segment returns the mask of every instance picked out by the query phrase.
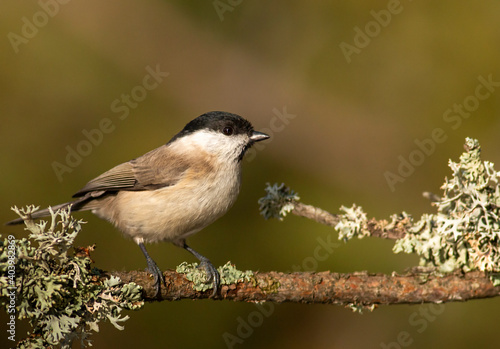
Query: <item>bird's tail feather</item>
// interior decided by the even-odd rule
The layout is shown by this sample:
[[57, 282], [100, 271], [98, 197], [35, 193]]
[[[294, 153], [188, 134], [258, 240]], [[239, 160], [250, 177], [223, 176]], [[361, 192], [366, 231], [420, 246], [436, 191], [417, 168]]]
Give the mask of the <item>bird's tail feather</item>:
[[[71, 205], [71, 210], [74, 211], [86, 210], [85, 203], [89, 200], [85, 196], [76, 200], [53, 206], [50, 207], [54, 213], [57, 210], [66, 208]], [[43, 217], [49, 216], [50, 214], [49, 207], [35, 212], [31, 214], [31, 219], [37, 219]], [[21, 217], [8, 222], [4, 225], [15, 225], [23, 223], [24, 221]]]

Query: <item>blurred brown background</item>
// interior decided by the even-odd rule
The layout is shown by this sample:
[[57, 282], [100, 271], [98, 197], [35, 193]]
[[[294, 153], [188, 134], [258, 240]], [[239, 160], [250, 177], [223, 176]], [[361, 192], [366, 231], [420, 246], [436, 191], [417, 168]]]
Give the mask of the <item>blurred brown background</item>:
[[[213, 1], [70, 1], [65, 4], [49, 1], [0, 1], [0, 110], [1, 120], [0, 135], [2, 179], [0, 221], [14, 219], [10, 206], [32, 204], [44, 206], [65, 202], [88, 181], [111, 167], [165, 143], [191, 119], [209, 110], [223, 110], [246, 116], [258, 130], [271, 129], [274, 137], [245, 164], [242, 191], [237, 204], [225, 217], [190, 239], [190, 244], [218, 265], [230, 260], [241, 269], [290, 271], [296, 265], [314, 270], [400, 272], [418, 262], [415, 256], [392, 255], [392, 242], [370, 239], [342, 243], [326, 260], [309, 263], [320, 238], [326, 239], [332, 230], [296, 216], [280, 221], [265, 221], [258, 213], [257, 199], [263, 195], [266, 182], [285, 182], [299, 193], [303, 201], [337, 213], [339, 206], [358, 203], [372, 216], [382, 218], [404, 210], [417, 217], [434, 209], [420, 195], [425, 190], [438, 192], [445, 176], [449, 176], [448, 159], [458, 160], [466, 135], [480, 139], [484, 158], [500, 165], [499, 138], [500, 87], [492, 84], [475, 95], [481, 77], [500, 83], [499, 2], [413, 1], [316, 2], [294, 1], [255, 2], [230, 0]], [[500, 298], [434, 307], [423, 306], [390, 306], [362, 315], [340, 307], [278, 304], [270, 314], [252, 304], [206, 301], [148, 304], [140, 312], [131, 312], [123, 333], [106, 323], [93, 338], [95, 348], [125, 347], [170, 348], [226, 347], [228, 335], [240, 338], [234, 347], [249, 348], [400, 348], [442, 348], [497, 347], [493, 337], [498, 331]], [[87, 212], [76, 215], [88, 221], [76, 242], [81, 245], [98, 244], [93, 258], [99, 268], [110, 270], [143, 269], [146, 263], [139, 249], [110, 225]], [[400, 161], [419, 149], [414, 141], [429, 139], [438, 127], [447, 135], [392, 191], [384, 175], [387, 171], [397, 174]], [[54, 162], [65, 163], [69, 147], [74, 150], [86, 139], [83, 132], [98, 128], [104, 119], [110, 119], [114, 129], [89, 149], [79, 146], [85, 155], [58, 178], [52, 166]], [[172, 268], [185, 260], [194, 261], [191, 255], [166, 243], [148, 247], [161, 269]], [[141, 89], [148, 68], [170, 74], [150, 90]], [[20, 227], [2, 227], [2, 234], [26, 235]], [[276, 111], [292, 114], [284, 125], [275, 120]], [[132, 95], [126, 119], [122, 95]], [[17, 339], [23, 338], [26, 329], [18, 324]], [[8, 345], [5, 332], [0, 337], [0, 347]], [[242, 322], [254, 324], [243, 329]]]

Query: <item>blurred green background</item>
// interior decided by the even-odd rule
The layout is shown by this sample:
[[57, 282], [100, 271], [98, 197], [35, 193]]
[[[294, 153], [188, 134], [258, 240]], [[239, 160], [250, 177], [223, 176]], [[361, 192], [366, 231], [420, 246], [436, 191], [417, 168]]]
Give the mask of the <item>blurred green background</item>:
[[[88, 181], [108, 169], [163, 144], [193, 118], [209, 110], [223, 110], [246, 116], [258, 130], [273, 129], [273, 137], [244, 164], [242, 191], [234, 208], [223, 218], [189, 240], [190, 244], [219, 266], [230, 260], [241, 269], [289, 271], [296, 265], [319, 271], [401, 272], [417, 263], [417, 257], [391, 254], [392, 242], [368, 238], [339, 245], [327, 260], [308, 265], [319, 239], [335, 233], [328, 228], [294, 216], [281, 221], [265, 221], [258, 213], [257, 199], [263, 195], [266, 182], [285, 182], [300, 194], [303, 201], [337, 213], [341, 205], [361, 204], [371, 217], [383, 218], [404, 210], [416, 216], [434, 210], [420, 194], [424, 191], [438, 192], [445, 176], [449, 176], [448, 159], [458, 160], [466, 135], [480, 139], [484, 158], [499, 164], [500, 89], [494, 87], [487, 98], [473, 100], [481, 76], [500, 82], [500, 2], [412, 1], [316, 2], [294, 1], [108, 1], [71, 1], [60, 5], [54, 1], [0, 1], [0, 89], [0, 156], [2, 176], [0, 221], [14, 219], [10, 206], [31, 204], [45, 206], [65, 202]], [[147, 304], [143, 310], [130, 313], [122, 333], [107, 323], [93, 337], [95, 348], [123, 347], [172, 348], [226, 347], [224, 334], [240, 338], [234, 347], [249, 348], [400, 348], [442, 348], [497, 347], [493, 339], [499, 325], [498, 299], [449, 304], [435, 309], [425, 306], [389, 306], [361, 315], [337, 306], [277, 304], [271, 314], [263, 314], [255, 305], [214, 301], [187, 301]], [[132, 270], [146, 267], [141, 251], [109, 224], [88, 213], [76, 214], [88, 221], [76, 242], [80, 245], [98, 245], [93, 257], [97, 267], [108, 270]], [[430, 138], [434, 129], [441, 128], [448, 137], [391, 190], [384, 175], [388, 171], [398, 175], [398, 164], [418, 148], [415, 141]], [[85, 138], [83, 131], [95, 129], [108, 117], [114, 126], [60, 181], [52, 168], [53, 162], [65, 163], [68, 147], [75, 149]], [[172, 268], [185, 260], [195, 261], [188, 253], [169, 244], [150, 245], [149, 251], [162, 269]], [[170, 73], [157, 87], [140, 96], [140, 87], [149, 67]], [[111, 104], [134, 91], [140, 100], [123, 120]], [[471, 112], [464, 118], [445, 111], [465, 102]], [[275, 110], [295, 115], [283, 126], [275, 121]], [[21, 227], [2, 227], [2, 234], [26, 235]], [[26, 328], [18, 324], [17, 339], [23, 338]], [[5, 332], [0, 337], [0, 347], [9, 346]], [[344, 54], [341, 47], [356, 46], [351, 54]], [[243, 331], [241, 321], [255, 324]]]

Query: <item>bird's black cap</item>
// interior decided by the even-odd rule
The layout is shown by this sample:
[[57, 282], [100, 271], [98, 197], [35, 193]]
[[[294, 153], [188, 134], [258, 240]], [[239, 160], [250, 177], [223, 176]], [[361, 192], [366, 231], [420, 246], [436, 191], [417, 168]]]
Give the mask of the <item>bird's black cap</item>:
[[249, 121], [238, 115], [221, 111], [212, 111], [201, 115], [191, 121], [177, 134], [168, 142], [170, 143], [187, 135], [203, 129], [212, 130], [217, 132], [221, 132], [228, 127], [232, 127], [232, 134], [247, 134], [250, 136], [254, 133], [253, 127]]

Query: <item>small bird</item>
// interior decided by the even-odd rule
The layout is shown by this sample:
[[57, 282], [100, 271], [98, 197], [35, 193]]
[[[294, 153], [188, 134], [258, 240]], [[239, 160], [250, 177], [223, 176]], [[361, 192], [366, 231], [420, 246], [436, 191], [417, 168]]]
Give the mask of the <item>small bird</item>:
[[[213, 284], [212, 298], [216, 295], [220, 282], [219, 273], [209, 260], [186, 244], [186, 238], [198, 232], [225, 214], [234, 203], [238, 195], [241, 181], [241, 162], [246, 151], [255, 143], [269, 138], [269, 135], [254, 130], [250, 122], [238, 115], [219, 111], [212, 111], [199, 116], [191, 121], [167, 143], [139, 157], [116, 166], [92, 180], [73, 196], [75, 200], [51, 207], [55, 210], [70, 207], [72, 211], [83, 211], [88, 210], [116, 226], [124, 235], [137, 243], [146, 259], [149, 273], [153, 274], [157, 297], [160, 293], [161, 284], [165, 282], [161, 270], [147, 252], [144, 244], [165, 241], [186, 249], [200, 261], [199, 267], [204, 268]], [[31, 214], [33, 219], [50, 215], [49, 209], [44, 209]], [[5, 224], [11, 225], [23, 223], [20, 217]]]

